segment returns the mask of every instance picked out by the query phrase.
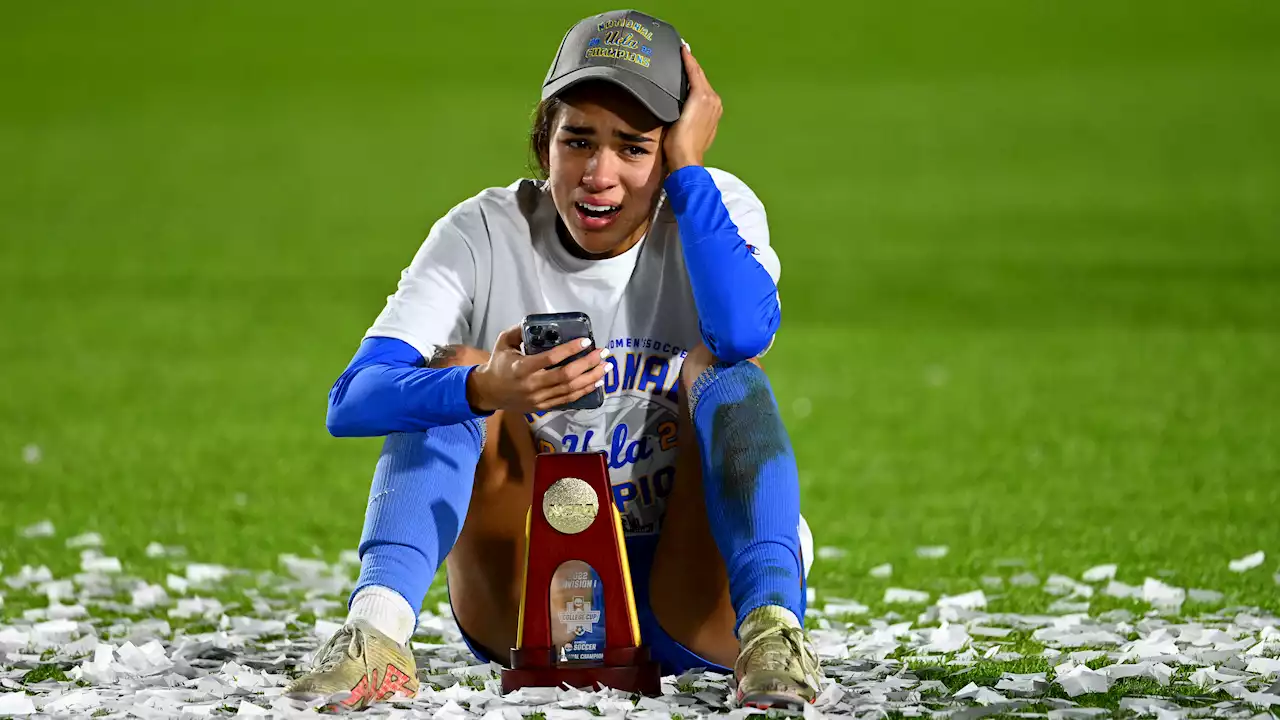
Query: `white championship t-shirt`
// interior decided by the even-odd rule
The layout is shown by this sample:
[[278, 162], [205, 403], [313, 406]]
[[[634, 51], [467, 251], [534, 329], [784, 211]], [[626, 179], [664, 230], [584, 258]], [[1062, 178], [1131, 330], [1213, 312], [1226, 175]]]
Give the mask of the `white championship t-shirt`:
[[[702, 343], [697, 312], [686, 270], [676, 221], [663, 196], [648, 235], [623, 255], [603, 260], [586, 260], [570, 255], [556, 233], [556, 209], [544, 182], [524, 179], [504, 188], [489, 188], [454, 207], [434, 225], [365, 337], [390, 337], [408, 343], [429, 359], [440, 345], [461, 344], [491, 351], [499, 334], [532, 313], [583, 311], [589, 316], [597, 346], [610, 348], [603, 406], [595, 410], [554, 411], [527, 416], [540, 451], [606, 451], [614, 494], [628, 538], [657, 535], [675, 474], [677, 397], [681, 364], [689, 349]], [[709, 168], [733, 222], [754, 256], [777, 283], [781, 265], [771, 246], [764, 205], [743, 181], [722, 170]]]

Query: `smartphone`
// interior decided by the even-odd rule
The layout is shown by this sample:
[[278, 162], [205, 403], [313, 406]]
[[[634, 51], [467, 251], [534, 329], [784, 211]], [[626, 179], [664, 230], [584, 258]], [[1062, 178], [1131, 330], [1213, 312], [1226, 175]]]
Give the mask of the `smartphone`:
[[[522, 325], [524, 351], [527, 356], [546, 351], [567, 342], [588, 338], [592, 340], [591, 346], [550, 367], [555, 368], [565, 365], [598, 350], [595, 346], [588, 314], [581, 312], [570, 312], [566, 313], [554, 313], [532, 314], [525, 318]], [[595, 409], [602, 406], [604, 398], [603, 388], [596, 387], [591, 392], [575, 401], [555, 408], [555, 410], [576, 409]]]

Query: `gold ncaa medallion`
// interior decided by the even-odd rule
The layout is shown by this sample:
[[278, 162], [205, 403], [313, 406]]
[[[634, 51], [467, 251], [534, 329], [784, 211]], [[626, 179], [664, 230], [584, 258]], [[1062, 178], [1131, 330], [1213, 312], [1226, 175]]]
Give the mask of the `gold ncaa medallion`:
[[591, 525], [600, 509], [597, 496], [591, 485], [582, 479], [569, 477], [558, 480], [548, 488], [543, 497], [542, 508], [544, 516], [549, 524], [558, 531], [565, 534], [575, 534], [583, 531]]

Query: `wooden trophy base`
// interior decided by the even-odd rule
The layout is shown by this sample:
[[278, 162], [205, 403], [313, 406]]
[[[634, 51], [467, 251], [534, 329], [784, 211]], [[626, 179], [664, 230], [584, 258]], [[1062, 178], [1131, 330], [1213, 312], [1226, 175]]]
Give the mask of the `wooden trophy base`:
[[512, 668], [501, 671], [503, 694], [525, 687], [561, 687], [565, 685], [592, 692], [602, 687], [650, 696], [661, 695], [661, 674], [659, 664], [649, 658], [648, 646], [642, 647], [611, 649], [606, 653], [606, 664], [590, 663], [572, 663], [552, 664], [549, 657], [541, 657], [546, 652], [537, 653], [538, 657], [531, 657], [529, 652], [514, 648], [511, 654]]

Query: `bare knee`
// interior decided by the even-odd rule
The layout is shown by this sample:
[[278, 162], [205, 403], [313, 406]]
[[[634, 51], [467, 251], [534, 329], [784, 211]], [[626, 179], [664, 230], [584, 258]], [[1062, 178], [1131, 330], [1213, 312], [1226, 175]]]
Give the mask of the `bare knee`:
[[715, 355], [702, 343], [689, 350], [682, 363], [680, 381], [681, 389], [687, 394], [698, 378], [709, 368], [717, 362]]
[[[708, 369], [720, 361], [705, 344], [700, 344], [689, 350], [682, 364], [680, 382], [682, 391], [687, 395], [699, 377]], [[752, 358], [746, 361], [761, 367], [761, 363], [758, 358]]]

